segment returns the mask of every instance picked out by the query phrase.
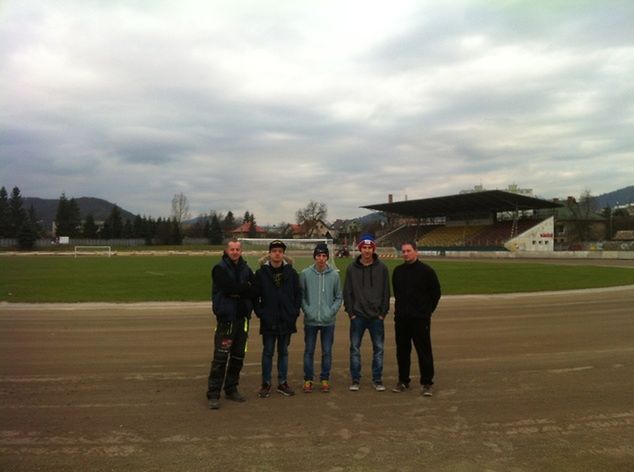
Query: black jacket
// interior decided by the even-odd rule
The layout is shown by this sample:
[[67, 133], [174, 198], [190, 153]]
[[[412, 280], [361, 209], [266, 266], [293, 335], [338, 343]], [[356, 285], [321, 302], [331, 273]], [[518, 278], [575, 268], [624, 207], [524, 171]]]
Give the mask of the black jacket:
[[282, 268], [282, 282], [280, 288], [275, 285], [268, 256], [260, 260], [261, 267], [256, 271], [255, 278], [258, 295], [255, 301], [255, 312], [260, 320], [260, 334], [280, 335], [289, 334], [297, 332], [296, 323], [300, 311], [302, 295], [298, 274], [293, 267], [289, 258], [285, 258]]
[[429, 266], [418, 260], [412, 263], [404, 263], [396, 267], [393, 272], [392, 279], [393, 288], [395, 299], [395, 318], [427, 318], [431, 317], [436, 308], [441, 296], [441, 288], [435, 271]]
[[212, 268], [212, 308], [219, 322], [231, 322], [245, 318], [249, 318], [253, 309], [252, 299], [256, 296], [254, 274], [242, 257], [234, 264], [225, 252], [220, 262]]

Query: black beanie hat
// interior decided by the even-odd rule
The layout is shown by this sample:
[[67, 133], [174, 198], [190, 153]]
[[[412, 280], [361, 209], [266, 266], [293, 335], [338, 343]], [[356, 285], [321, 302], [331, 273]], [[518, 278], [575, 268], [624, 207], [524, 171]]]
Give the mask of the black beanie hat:
[[325, 254], [329, 259], [329, 251], [328, 247], [325, 243], [321, 242], [322, 243], [317, 243], [313, 253], [313, 258], [314, 258], [319, 254]]

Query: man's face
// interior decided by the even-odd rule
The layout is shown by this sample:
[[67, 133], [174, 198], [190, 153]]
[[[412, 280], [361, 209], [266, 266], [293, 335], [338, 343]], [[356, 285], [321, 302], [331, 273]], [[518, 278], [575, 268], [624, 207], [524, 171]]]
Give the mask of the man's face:
[[315, 257], [315, 264], [317, 268], [319, 271], [323, 271], [326, 267], [327, 265], [328, 257], [327, 255], [322, 253], [323, 254], [317, 254]]
[[276, 247], [271, 249], [269, 253], [271, 262], [275, 264], [278, 264], [282, 262], [284, 257], [284, 250], [280, 247]]
[[367, 261], [372, 259], [373, 257], [374, 251], [374, 247], [370, 244], [363, 244], [360, 248], [361, 255], [363, 260]]
[[402, 247], [402, 257], [405, 262], [408, 263], [414, 262], [417, 258], [417, 251], [409, 244], [403, 244]]
[[241, 248], [241, 243], [239, 242], [229, 242], [227, 247], [226, 252], [228, 256], [233, 263], [237, 262], [241, 256], [242, 251]]

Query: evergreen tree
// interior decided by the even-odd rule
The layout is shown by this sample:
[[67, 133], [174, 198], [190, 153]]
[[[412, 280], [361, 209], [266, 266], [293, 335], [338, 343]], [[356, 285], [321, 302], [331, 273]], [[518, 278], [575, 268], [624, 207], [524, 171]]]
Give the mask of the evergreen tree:
[[203, 231], [204, 237], [206, 237], [211, 244], [211, 227], [210, 220], [211, 219], [207, 218], [204, 223]]
[[227, 214], [224, 219], [222, 225], [223, 232], [226, 234], [230, 233], [236, 227], [236, 223], [234, 215], [232, 211], [228, 211]]
[[28, 221], [32, 226], [32, 227], [35, 232], [37, 238], [41, 237], [43, 233], [42, 227], [39, 224], [35, 209], [33, 205], [34, 204], [31, 204], [28, 211], [27, 215], [27, 219]]
[[215, 213], [211, 220], [209, 232], [209, 238], [210, 244], [214, 245], [218, 245], [222, 244], [223, 240], [223, 234], [219, 219]]
[[121, 213], [117, 205], [113, 205], [111, 212], [106, 221], [110, 229], [110, 239], [118, 239], [122, 237], [123, 229], [123, 223]]
[[252, 217], [249, 211], [247, 210], [245, 213], [243, 217], [243, 223], [247, 223], [252, 221]]
[[74, 237], [78, 235], [81, 229], [81, 219], [78, 204], [73, 197], [69, 201], [63, 192], [59, 200], [55, 219], [57, 236], [65, 236]]
[[18, 186], [14, 187], [10, 198], [8, 202], [10, 215], [10, 231], [11, 237], [18, 237], [18, 233], [22, 228], [25, 223], [27, 216], [23, 206], [23, 201]]
[[85, 238], [93, 239], [97, 238], [98, 229], [95, 222], [94, 218], [92, 214], [88, 214], [85, 219], [82, 228], [82, 236]]
[[10, 238], [10, 211], [7, 191], [3, 185], [0, 189], [0, 238]]
[[183, 240], [183, 235], [180, 224], [176, 218], [172, 218], [170, 221], [171, 231], [169, 244], [181, 245]]
[[248, 232], [248, 237], [251, 238], [256, 238], [257, 236], [257, 227], [255, 219], [255, 216], [252, 214], [250, 217], [250, 224]]
[[128, 239], [133, 238], [133, 227], [132, 222], [128, 219], [126, 219], [122, 229], [122, 233], [121, 237], [125, 239]]

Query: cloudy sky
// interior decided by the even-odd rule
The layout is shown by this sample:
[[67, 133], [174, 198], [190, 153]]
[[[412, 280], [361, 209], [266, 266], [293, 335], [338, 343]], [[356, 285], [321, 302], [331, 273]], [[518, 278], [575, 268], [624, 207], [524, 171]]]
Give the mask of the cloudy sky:
[[366, 215], [362, 205], [385, 202], [389, 193], [397, 200], [449, 195], [480, 184], [489, 190], [517, 184], [544, 198], [581, 194], [586, 188], [596, 195], [634, 184], [634, 4], [630, 0], [472, 1], [186, 0], [2, 0], [0, 12], [0, 186], [20, 188], [23, 196], [48, 198], [92, 196], [107, 199], [132, 212], [155, 217], [170, 215], [172, 197], [181, 192], [188, 198], [192, 214], [231, 210], [238, 215], [249, 209], [260, 224], [294, 220], [295, 211], [311, 200], [327, 203], [331, 220]]

